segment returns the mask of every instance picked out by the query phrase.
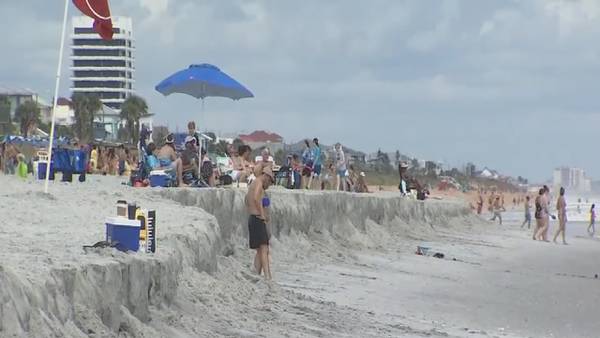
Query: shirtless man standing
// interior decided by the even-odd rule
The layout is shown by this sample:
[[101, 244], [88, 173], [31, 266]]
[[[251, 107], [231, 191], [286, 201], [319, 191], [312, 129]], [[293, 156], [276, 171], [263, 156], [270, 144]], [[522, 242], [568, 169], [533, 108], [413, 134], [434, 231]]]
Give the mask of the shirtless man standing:
[[499, 225], [502, 225], [502, 214], [501, 216], [502, 211], [506, 211], [505, 210], [501, 202], [501, 198], [500, 196], [496, 196], [496, 198], [493, 204], [493, 217], [489, 220], [491, 221], [495, 221], [497, 217], [499, 220]]
[[566, 205], [566, 201], [564, 196], [565, 190], [562, 186], [560, 189], [560, 195], [557, 201], [557, 206], [556, 206], [558, 214], [559, 227], [555, 234], [553, 241], [555, 244], [558, 235], [562, 233], [562, 240], [564, 245], [568, 244], [565, 240], [565, 229], [567, 220]]
[[263, 272], [266, 280], [272, 279], [269, 263], [269, 235], [266, 224], [267, 217], [263, 205], [263, 198], [265, 194], [265, 190], [274, 182], [274, 177], [272, 171], [271, 166], [265, 166], [261, 165], [257, 167], [262, 168], [262, 174], [257, 176], [250, 185], [245, 200], [246, 205], [249, 215], [248, 225], [249, 239], [249, 245], [251, 249], [257, 250], [254, 263], [257, 274]]

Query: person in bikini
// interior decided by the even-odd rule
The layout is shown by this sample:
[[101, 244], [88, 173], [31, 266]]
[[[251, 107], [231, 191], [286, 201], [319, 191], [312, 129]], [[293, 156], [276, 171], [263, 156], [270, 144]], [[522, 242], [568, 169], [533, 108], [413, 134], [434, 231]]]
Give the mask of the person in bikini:
[[259, 274], [263, 273], [266, 280], [272, 280], [269, 261], [269, 232], [266, 225], [268, 216], [265, 211], [264, 202], [265, 192], [274, 182], [274, 176], [270, 165], [260, 164], [255, 169], [255, 173], [256, 177], [249, 186], [247, 194], [245, 198], [245, 202], [249, 216], [248, 224], [249, 240], [249, 248], [256, 250], [254, 265], [256, 272]]
[[549, 221], [548, 204], [545, 197], [546, 190], [543, 188], [539, 190], [539, 194], [536, 198], [535, 202], [536, 210], [535, 212], [536, 224], [535, 230], [533, 236], [533, 240], [542, 240], [547, 241], [543, 235], [548, 225]]
[[564, 245], [568, 245], [565, 239], [565, 231], [567, 219], [566, 206], [566, 201], [564, 196], [565, 194], [565, 189], [561, 186], [560, 190], [556, 208], [558, 213], [559, 227], [555, 234], [553, 241], [555, 243], [558, 236], [562, 233], [562, 240]]
[[590, 223], [587, 230], [590, 237], [593, 237], [595, 233], [595, 223], [596, 217], [595, 208], [595, 204], [592, 204], [590, 210]]

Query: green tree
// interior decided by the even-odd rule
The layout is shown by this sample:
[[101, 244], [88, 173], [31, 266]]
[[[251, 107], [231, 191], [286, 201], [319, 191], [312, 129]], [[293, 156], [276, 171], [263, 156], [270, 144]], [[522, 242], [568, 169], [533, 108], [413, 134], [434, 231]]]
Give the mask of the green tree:
[[137, 144], [139, 140], [140, 120], [143, 116], [148, 115], [148, 106], [145, 100], [138, 96], [132, 95], [125, 100], [121, 108], [120, 117], [126, 122], [126, 126], [128, 133], [128, 140], [133, 144]]
[[102, 103], [98, 97], [94, 95], [79, 93], [74, 93], [71, 98], [74, 112], [75, 122], [73, 129], [75, 135], [83, 142], [91, 141], [94, 136], [94, 120], [99, 111], [102, 109]]
[[119, 126], [117, 133], [117, 139], [122, 142], [129, 142], [131, 139], [131, 137], [128, 129], [122, 126]]
[[19, 106], [17, 108], [15, 114], [16, 119], [20, 122], [20, 129], [21, 135], [27, 137], [31, 129], [39, 123], [40, 119], [40, 109], [37, 103], [30, 100], [24, 102]]
[[11, 106], [7, 96], [0, 96], [0, 134], [8, 134], [12, 133], [13, 128], [12, 127], [12, 121], [10, 111]]

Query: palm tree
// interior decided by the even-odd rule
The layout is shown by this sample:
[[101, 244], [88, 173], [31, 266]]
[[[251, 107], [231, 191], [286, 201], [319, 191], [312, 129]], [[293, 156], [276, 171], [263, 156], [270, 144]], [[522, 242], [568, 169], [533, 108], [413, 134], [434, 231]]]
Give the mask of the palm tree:
[[81, 141], [90, 141], [94, 135], [94, 120], [97, 114], [102, 108], [102, 103], [97, 96], [81, 93], [74, 93], [71, 98], [75, 117], [74, 133]]
[[125, 121], [130, 141], [134, 144], [137, 144], [139, 140], [140, 118], [148, 114], [148, 107], [146, 101], [142, 98], [138, 96], [132, 95], [126, 99], [122, 105], [120, 115], [121, 119]]
[[15, 117], [19, 120], [20, 124], [20, 130], [22, 135], [26, 137], [29, 135], [29, 131], [40, 121], [40, 109], [37, 103], [30, 100], [24, 102], [18, 106], [15, 113]]

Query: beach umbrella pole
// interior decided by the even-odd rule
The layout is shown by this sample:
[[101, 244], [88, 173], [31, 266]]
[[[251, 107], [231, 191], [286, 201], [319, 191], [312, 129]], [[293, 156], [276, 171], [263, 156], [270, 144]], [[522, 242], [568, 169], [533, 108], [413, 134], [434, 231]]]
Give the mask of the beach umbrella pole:
[[[202, 144], [205, 142], [201, 134], [199, 138], [198, 150], [198, 178], [202, 177], [201, 176], [201, 169], [202, 161], [203, 161], [201, 153], [202, 148]], [[200, 100], [202, 101], [201, 106], [201, 123], [204, 116], [204, 112], [205, 106], [204, 97]], [[208, 149], [206, 149], [207, 155], [208, 153]]]
[[49, 181], [50, 171], [52, 156], [52, 152], [54, 136], [55, 122], [55, 114], [57, 106], [58, 94], [60, 83], [60, 77], [61, 73], [66, 30], [68, 15], [69, 0], [65, 0], [63, 22], [60, 45], [58, 63], [56, 78], [55, 89], [53, 101], [53, 106], [51, 123], [50, 136], [48, 150], [48, 162], [46, 166], [46, 173], [44, 187], [44, 192], [48, 194], [48, 185]]

